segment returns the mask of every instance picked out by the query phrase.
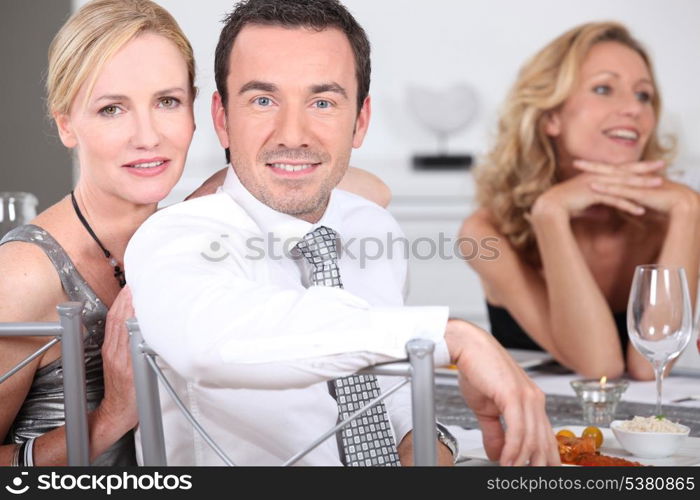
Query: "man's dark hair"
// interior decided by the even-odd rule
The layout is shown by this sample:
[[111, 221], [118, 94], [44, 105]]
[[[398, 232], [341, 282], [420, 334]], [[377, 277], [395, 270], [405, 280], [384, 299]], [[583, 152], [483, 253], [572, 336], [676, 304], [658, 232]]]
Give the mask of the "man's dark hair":
[[[363, 103], [369, 92], [371, 67], [369, 41], [364, 30], [345, 7], [338, 0], [243, 0], [235, 5], [234, 10], [223, 20], [225, 24], [221, 32], [215, 54], [215, 78], [217, 89], [221, 97], [224, 108], [227, 104], [229, 94], [225, 83], [229, 73], [229, 63], [230, 55], [235, 39], [243, 28], [248, 24], [278, 26], [290, 28], [304, 27], [320, 31], [329, 28], [337, 28], [347, 36], [355, 57], [355, 68], [358, 87], [357, 101], [359, 113]], [[227, 162], [231, 160], [227, 151]]]

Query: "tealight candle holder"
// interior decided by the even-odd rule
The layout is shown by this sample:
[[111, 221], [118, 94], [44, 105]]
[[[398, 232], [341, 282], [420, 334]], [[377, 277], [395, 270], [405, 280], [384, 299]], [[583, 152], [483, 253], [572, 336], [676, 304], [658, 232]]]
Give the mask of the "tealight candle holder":
[[604, 377], [601, 379], [585, 379], [572, 381], [571, 385], [575, 391], [583, 410], [583, 419], [586, 425], [593, 425], [601, 427], [608, 427], [614, 418], [617, 405], [622, 395], [630, 383], [625, 380], [615, 380], [609, 381]]

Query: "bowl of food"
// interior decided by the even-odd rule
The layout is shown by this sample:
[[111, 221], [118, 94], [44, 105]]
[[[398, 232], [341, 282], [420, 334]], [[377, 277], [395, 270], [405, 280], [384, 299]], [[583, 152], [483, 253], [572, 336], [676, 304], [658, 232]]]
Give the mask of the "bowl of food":
[[611, 423], [610, 427], [616, 439], [625, 450], [638, 457], [651, 459], [668, 457], [676, 452], [687, 438], [690, 431], [689, 427], [673, 422], [663, 417], [644, 417], [636, 416], [631, 420], [616, 420]]

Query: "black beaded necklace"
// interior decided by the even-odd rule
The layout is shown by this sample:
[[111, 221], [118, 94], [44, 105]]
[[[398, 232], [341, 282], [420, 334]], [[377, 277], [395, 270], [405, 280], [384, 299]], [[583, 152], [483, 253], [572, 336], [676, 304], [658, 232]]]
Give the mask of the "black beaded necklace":
[[111, 265], [114, 269], [114, 276], [118, 282], [121, 289], [126, 285], [125, 275], [118, 262], [104, 246], [98, 238], [93, 230], [83, 215], [78, 205], [73, 191], [70, 192], [73, 206], [77, 216], [82, 224], [100, 248]]

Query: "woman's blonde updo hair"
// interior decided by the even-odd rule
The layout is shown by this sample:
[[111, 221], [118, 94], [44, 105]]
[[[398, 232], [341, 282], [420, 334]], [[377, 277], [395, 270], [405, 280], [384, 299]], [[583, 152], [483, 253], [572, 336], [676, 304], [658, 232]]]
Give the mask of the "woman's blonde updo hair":
[[[68, 114], [76, 95], [83, 84], [88, 83], [88, 96], [91, 92], [97, 75], [105, 62], [121, 48], [133, 38], [145, 32], [154, 33], [163, 36], [174, 43], [180, 51], [187, 64], [191, 96], [195, 97], [195, 65], [192, 47], [175, 20], [164, 8], [149, 0], [93, 0], [82, 7], [62, 26], [50, 45], [47, 81], [47, 104], [49, 115]], [[87, 82], [89, 75], [93, 75], [91, 81]]]
[[[558, 175], [554, 143], [544, 130], [547, 113], [562, 106], [574, 88], [584, 59], [595, 44], [613, 41], [629, 47], [640, 55], [647, 65], [655, 88], [651, 102], [657, 121], [662, 107], [649, 54], [622, 24], [612, 22], [587, 23], [572, 29], [549, 43], [522, 67], [515, 83], [509, 94], [500, 118], [496, 143], [476, 172], [478, 204], [489, 211], [492, 221], [500, 232], [509, 239], [512, 246], [531, 263], [540, 263], [532, 227], [528, 220], [528, 214], [537, 197], [556, 183]], [[662, 146], [655, 130], [643, 151], [642, 160], [667, 159], [673, 149]]]

